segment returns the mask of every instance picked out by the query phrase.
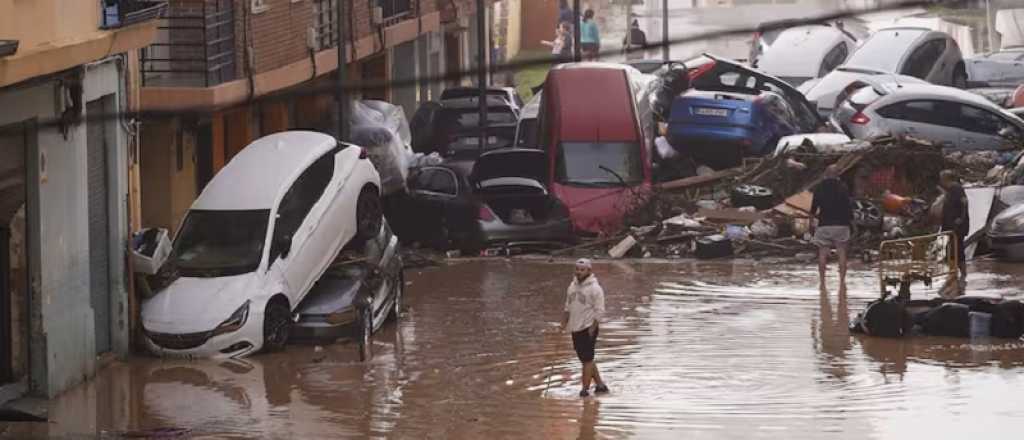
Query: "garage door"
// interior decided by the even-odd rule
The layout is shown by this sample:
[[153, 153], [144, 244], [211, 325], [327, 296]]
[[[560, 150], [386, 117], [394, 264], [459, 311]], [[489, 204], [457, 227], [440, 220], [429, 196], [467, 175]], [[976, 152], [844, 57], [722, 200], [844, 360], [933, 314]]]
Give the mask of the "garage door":
[[[90, 293], [95, 320], [96, 348], [97, 353], [109, 352], [111, 347], [110, 308], [109, 224], [107, 144], [106, 125], [104, 120], [91, 119], [87, 125], [88, 218], [89, 237]], [[87, 103], [87, 114], [100, 114], [106, 110], [104, 104], [109, 97]]]

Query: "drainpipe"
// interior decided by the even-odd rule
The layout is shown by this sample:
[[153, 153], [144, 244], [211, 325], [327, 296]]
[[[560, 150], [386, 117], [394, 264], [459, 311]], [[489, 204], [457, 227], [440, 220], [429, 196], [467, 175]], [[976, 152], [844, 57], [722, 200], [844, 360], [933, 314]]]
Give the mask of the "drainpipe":
[[663, 0], [662, 42], [662, 49], [663, 61], [668, 62], [670, 58], [669, 41], [669, 17], [668, 0]]
[[581, 22], [581, 13], [580, 9], [581, 7], [580, 0], [573, 0], [573, 15], [574, 19], [573, 28], [573, 44], [574, 62], [580, 62], [582, 58], [580, 38], [581, 34], [580, 26]]
[[479, 95], [478, 99], [479, 109], [479, 123], [480, 133], [478, 145], [481, 154], [486, 146], [487, 138], [488, 114], [486, 88], [487, 90], [487, 58], [486, 54], [488, 47], [488, 43], [486, 28], [486, 10], [484, 7], [485, 0], [476, 0], [477, 14], [478, 59], [479, 59], [477, 68]]

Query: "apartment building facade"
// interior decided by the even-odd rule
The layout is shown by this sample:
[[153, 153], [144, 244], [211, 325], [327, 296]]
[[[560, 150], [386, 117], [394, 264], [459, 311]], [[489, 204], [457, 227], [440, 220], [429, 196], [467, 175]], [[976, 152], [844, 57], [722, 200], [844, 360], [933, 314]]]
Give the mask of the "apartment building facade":
[[127, 269], [130, 216], [130, 179], [137, 156], [134, 121], [118, 115], [135, 107], [139, 82], [137, 50], [152, 43], [157, 31], [156, 19], [166, 6], [166, 2], [133, 0], [34, 1], [0, 0], [0, 109], [0, 200], [0, 402], [28, 393], [50, 398], [90, 377], [104, 363], [128, 353], [133, 306]]

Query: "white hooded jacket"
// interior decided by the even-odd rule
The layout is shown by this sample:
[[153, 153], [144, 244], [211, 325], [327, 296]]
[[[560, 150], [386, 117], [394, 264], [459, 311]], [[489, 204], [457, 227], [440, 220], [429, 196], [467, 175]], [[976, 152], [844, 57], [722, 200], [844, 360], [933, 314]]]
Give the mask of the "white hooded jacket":
[[572, 332], [577, 332], [587, 329], [595, 322], [600, 323], [604, 317], [605, 309], [604, 293], [602, 288], [599, 284], [595, 275], [591, 275], [581, 283], [574, 277], [567, 291], [564, 311], [569, 313], [568, 330]]

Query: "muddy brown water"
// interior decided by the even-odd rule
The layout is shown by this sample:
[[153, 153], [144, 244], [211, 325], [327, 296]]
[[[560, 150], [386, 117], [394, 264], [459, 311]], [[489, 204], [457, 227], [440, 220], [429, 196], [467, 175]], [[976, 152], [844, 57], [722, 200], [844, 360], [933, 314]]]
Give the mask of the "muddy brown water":
[[[418, 438], [435, 439], [699, 438], [842, 439], [893, 438], [1017, 438], [1024, 432], [1024, 347], [1021, 341], [912, 338], [893, 340], [851, 336], [847, 330], [850, 317], [877, 295], [877, 274], [869, 270], [853, 270], [848, 297], [822, 296], [816, 289], [816, 271], [809, 266], [736, 262], [652, 264], [618, 262], [596, 264], [596, 271], [607, 292], [608, 322], [602, 326], [597, 362], [613, 393], [581, 400], [578, 394], [579, 366], [567, 337], [555, 332], [571, 271], [570, 263], [491, 260], [455, 263], [446, 267], [407, 272], [406, 312], [397, 326], [390, 322], [375, 339], [375, 359], [359, 363], [354, 344], [341, 343], [324, 347], [294, 346], [283, 353], [233, 361], [164, 361], [141, 357], [105, 368], [94, 380], [49, 403], [50, 424], [0, 424], [0, 436], [8, 438], [116, 438], [136, 429], [187, 428], [193, 438]], [[981, 262], [972, 266], [969, 291], [1020, 298], [1024, 267]]]

